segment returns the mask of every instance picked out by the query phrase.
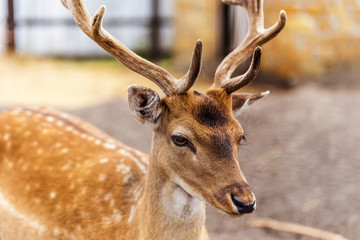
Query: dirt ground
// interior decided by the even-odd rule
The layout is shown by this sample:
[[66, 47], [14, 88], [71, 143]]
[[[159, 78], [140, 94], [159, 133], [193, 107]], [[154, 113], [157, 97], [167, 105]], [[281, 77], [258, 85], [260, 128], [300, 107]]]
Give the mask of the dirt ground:
[[[239, 219], [229, 218], [222, 215], [209, 206], [208, 210], [207, 225], [212, 239], [228, 240], [233, 239], [243, 240], [310, 239], [305, 237], [265, 230], [250, 228], [246, 227], [246, 220], [257, 217], [266, 217], [305, 225], [337, 233], [353, 240], [360, 239], [360, 230], [359, 226], [360, 218], [360, 110], [360, 90], [330, 90], [311, 85], [284, 92], [273, 93], [267, 98], [255, 105], [241, 116], [240, 121], [243, 125], [247, 134], [247, 144], [241, 147], [239, 154], [240, 164], [257, 197], [258, 208], [253, 214]], [[134, 121], [127, 111], [127, 102], [123, 99], [80, 110], [71, 112], [89, 121], [126, 144], [148, 152], [151, 139], [151, 131]]]
[[[339, 88], [327, 89], [322, 86], [312, 84], [285, 91], [272, 91], [269, 97], [255, 104], [238, 119], [246, 130], [247, 144], [241, 147], [239, 154], [240, 165], [257, 198], [257, 210], [252, 214], [239, 219], [229, 218], [220, 214], [209, 205], [208, 210], [207, 224], [211, 239], [226, 240], [235, 239], [240, 240], [311, 239], [302, 236], [246, 227], [246, 222], [251, 218], [264, 217], [306, 225], [340, 234], [352, 240], [360, 239], [360, 114], [360, 88]], [[0, 104], [2, 109], [12, 105], [29, 105], [38, 104], [54, 106], [65, 109], [74, 109], [67, 111], [88, 121], [126, 144], [146, 152], [150, 150], [151, 130], [139, 124], [130, 116], [124, 95], [127, 85], [134, 83], [142, 84], [136, 75], [107, 63], [72, 63], [32, 61], [6, 58], [0, 60]], [[203, 89], [200, 84], [196, 89]], [[260, 86], [261, 90], [267, 89]]]

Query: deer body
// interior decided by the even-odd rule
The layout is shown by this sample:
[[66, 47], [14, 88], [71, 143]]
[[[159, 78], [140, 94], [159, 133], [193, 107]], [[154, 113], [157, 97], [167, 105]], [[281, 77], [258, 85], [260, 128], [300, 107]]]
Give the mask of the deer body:
[[[229, 216], [239, 216], [253, 211], [256, 206], [255, 198], [240, 168], [237, 151], [239, 144], [244, 138], [244, 131], [232, 113], [239, 110], [269, 94], [232, 93], [250, 82], [255, 78], [260, 66], [261, 48], [256, 46], [264, 43], [280, 32], [286, 22], [285, 13], [281, 12], [279, 21], [271, 28], [263, 29], [263, 18], [262, 1], [222, 0], [227, 4], [240, 5], [246, 8], [252, 25], [246, 41], [227, 56], [217, 69], [213, 86], [204, 94], [189, 90], [197, 79], [201, 68], [202, 42], [196, 43], [189, 70], [182, 78], [177, 79], [165, 70], [136, 55], [101, 27], [105, 10], [102, 6], [93, 18], [82, 1], [62, 0], [64, 6], [69, 9], [79, 27], [92, 39], [127, 67], [156, 83], [166, 95], [162, 98], [153, 90], [135, 85], [128, 88], [130, 112], [137, 121], [153, 128], [153, 139], [149, 157], [141, 152], [126, 146], [87, 123], [75, 117], [48, 108], [24, 109], [14, 109], [0, 114], [0, 240], [91, 239], [134, 239], [145, 240], [178, 239], [207, 240], [208, 236], [205, 226], [205, 201]], [[253, 52], [251, 65], [246, 73], [237, 77], [232, 77], [233, 70], [248, 56]]]
[[[205, 217], [204, 203], [191, 197], [185, 192], [172, 184], [167, 183], [155, 169], [145, 173], [149, 163], [147, 155], [124, 145], [99, 132], [88, 131], [96, 129], [85, 123], [84, 127], [79, 120], [66, 114], [47, 109], [16, 109], [0, 115], [1, 142], [0, 169], [0, 227], [2, 239], [136, 239], [163, 239], [177, 239], [166, 234], [167, 229], [177, 229], [180, 233], [182, 228], [188, 229], [197, 226], [195, 232], [184, 232], [178, 235], [179, 239], [204, 239], [205, 233], [204, 223]], [[13, 153], [22, 154], [27, 153], [26, 158]], [[163, 206], [163, 202], [175, 204]], [[145, 222], [143, 216], [151, 216]], [[26, 142], [16, 141], [25, 138]], [[146, 226], [156, 227], [150, 229]], [[28, 236], [32, 233], [33, 237]]]

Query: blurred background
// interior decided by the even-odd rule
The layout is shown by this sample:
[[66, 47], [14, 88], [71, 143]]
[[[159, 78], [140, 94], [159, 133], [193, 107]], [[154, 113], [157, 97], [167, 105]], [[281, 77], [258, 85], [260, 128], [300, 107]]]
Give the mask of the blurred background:
[[[265, 217], [297, 223], [337, 233], [351, 239], [360, 239], [360, 174], [360, 83], [360, 0], [354, 0], [272, 0], [264, 1], [265, 26], [269, 27], [276, 22], [281, 8], [287, 12], [288, 20], [284, 30], [275, 38], [263, 46], [263, 58], [261, 71], [255, 82], [244, 90], [254, 92], [268, 89], [272, 92], [268, 98], [258, 103], [238, 118], [247, 133], [248, 142], [239, 152], [240, 164], [257, 197], [259, 209], [253, 214], [240, 219], [230, 219], [220, 215], [210, 207], [207, 221], [211, 238], [219, 239], [310, 239], [302, 236], [250, 228], [246, 224], [248, 220], [257, 217]], [[128, 145], [149, 152], [152, 130], [141, 126], [131, 118], [127, 108], [127, 87], [131, 84], [140, 84], [158, 90], [151, 82], [125, 68], [83, 34], [59, 0], [1, 0], [0, 5], [0, 107], [47, 105], [70, 112], [87, 120]], [[85, 0], [92, 15], [104, 3], [107, 7], [103, 26], [127, 46], [140, 55], [158, 64], [180, 78], [187, 70], [196, 39], [203, 39], [203, 71], [195, 88], [204, 91], [211, 85], [215, 70], [220, 61], [244, 38], [248, 27], [246, 12], [242, 8], [225, 6], [220, 0], [202, 1], [180, 0]], [[239, 67], [239, 73], [243, 72], [248, 66], [248, 62]]]

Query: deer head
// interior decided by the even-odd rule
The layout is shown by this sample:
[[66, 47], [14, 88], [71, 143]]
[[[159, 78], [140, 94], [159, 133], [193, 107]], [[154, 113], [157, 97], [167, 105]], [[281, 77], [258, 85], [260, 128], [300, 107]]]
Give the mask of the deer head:
[[[64, 6], [68, 8], [82, 31], [119, 61], [132, 70], [144, 76], [158, 85], [166, 96], [162, 98], [153, 90], [136, 85], [130, 86], [128, 90], [129, 105], [131, 113], [136, 120], [153, 128], [154, 135], [150, 157], [149, 171], [156, 171], [159, 179], [164, 179], [178, 186], [190, 196], [207, 202], [226, 213], [233, 215], [238, 215], [252, 212], [255, 208], [255, 198], [240, 168], [238, 158], [238, 147], [244, 136], [244, 131], [239, 123], [233, 116], [233, 112], [239, 111], [249, 104], [267, 95], [268, 92], [256, 94], [233, 93], [248, 84], [256, 77], [260, 67], [261, 51], [260, 45], [268, 41], [279, 33], [285, 24], [286, 18], [285, 12], [280, 12], [280, 18], [274, 26], [268, 29], [263, 28], [263, 2], [259, 0], [223, 0], [225, 4], [238, 5], [246, 8], [250, 22], [250, 28], [247, 36], [243, 42], [222, 61], [216, 72], [213, 86], [204, 94], [189, 90], [195, 82], [200, 72], [202, 45], [200, 40], [196, 43], [189, 70], [183, 77], [177, 79], [165, 70], [138, 56], [126, 47], [102, 27], [102, 23], [106, 7], [101, 7], [92, 18], [82, 1], [62, 0]], [[234, 70], [252, 54], [252, 62], [247, 72], [240, 76], [232, 77]]]

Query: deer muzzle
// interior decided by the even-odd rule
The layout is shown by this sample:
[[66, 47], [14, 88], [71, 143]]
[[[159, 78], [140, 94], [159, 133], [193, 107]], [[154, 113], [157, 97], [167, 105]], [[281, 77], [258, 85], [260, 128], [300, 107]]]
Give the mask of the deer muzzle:
[[256, 200], [254, 195], [249, 186], [245, 181], [241, 183], [236, 183], [225, 187], [220, 190], [215, 196], [220, 204], [222, 205], [220, 208], [227, 213], [234, 216], [251, 213], [256, 209]]

